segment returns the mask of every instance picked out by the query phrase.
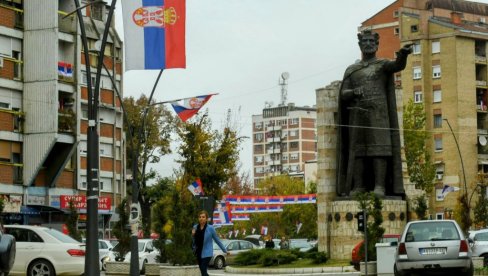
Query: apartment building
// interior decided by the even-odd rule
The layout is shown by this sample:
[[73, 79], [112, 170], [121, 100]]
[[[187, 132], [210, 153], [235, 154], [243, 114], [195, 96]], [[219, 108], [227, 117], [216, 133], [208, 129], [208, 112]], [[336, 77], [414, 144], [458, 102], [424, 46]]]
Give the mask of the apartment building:
[[254, 185], [258, 184], [263, 178], [284, 174], [288, 174], [295, 177], [304, 177], [305, 162], [316, 159], [317, 147], [317, 136], [315, 124], [316, 120], [316, 107], [298, 107], [291, 103], [287, 105], [282, 105], [275, 107], [267, 107], [262, 110], [262, 114], [252, 116], [253, 130], [253, 167]]
[[[90, 60], [86, 61], [83, 53], [78, 20], [75, 14], [66, 15], [76, 9], [74, 2], [61, 0], [45, 1], [0, 0], [0, 195], [4, 198], [5, 208], [2, 216], [5, 223], [34, 224], [48, 224], [59, 227], [70, 200], [79, 208], [81, 229], [86, 218], [86, 188], [88, 107], [87, 66], [94, 72], [99, 55], [95, 48], [103, 33], [108, 8], [107, 4], [99, 2], [83, 10], [84, 20], [90, 51]], [[101, 231], [106, 229], [115, 207], [125, 195], [125, 143], [123, 129], [123, 114], [109, 74], [112, 76], [120, 93], [123, 75], [122, 68], [122, 43], [115, 31], [113, 21], [103, 59], [108, 71], [103, 70], [101, 78], [99, 117], [100, 153], [100, 191], [99, 218]]]
[[[400, 43], [413, 43], [413, 52], [408, 61], [407, 67], [401, 74], [401, 83], [404, 105], [411, 99], [416, 103], [424, 103], [427, 116], [426, 128], [431, 134], [428, 144], [434, 162], [436, 166], [435, 191], [430, 202], [430, 214], [434, 219], [450, 218], [457, 203], [458, 195], [467, 191], [470, 197], [488, 169], [488, 149], [487, 145], [488, 127], [487, 103], [488, 97], [487, 43], [488, 39], [488, 4], [457, 0], [398, 0], [364, 22], [359, 29], [370, 28], [381, 34], [378, 55], [385, 58], [393, 58], [396, 50], [400, 48]], [[459, 188], [458, 192], [451, 192], [443, 197], [442, 190], [445, 185]]]

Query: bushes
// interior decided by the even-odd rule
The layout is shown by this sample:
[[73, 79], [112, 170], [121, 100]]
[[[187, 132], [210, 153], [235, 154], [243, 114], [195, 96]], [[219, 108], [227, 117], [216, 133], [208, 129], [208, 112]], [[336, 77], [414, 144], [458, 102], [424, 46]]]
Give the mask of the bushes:
[[312, 250], [309, 252], [301, 252], [297, 249], [291, 250], [276, 250], [258, 249], [254, 249], [249, 251], [239, 253], [235, 258], [235, 262], [239, 265], [254, 265], [271, 266], [284, 264], [288, 264], [293, 262], [300, 258], [311, 259], [314, 264], [326, 263], [327, 257], [325, 252], [319, 252]]

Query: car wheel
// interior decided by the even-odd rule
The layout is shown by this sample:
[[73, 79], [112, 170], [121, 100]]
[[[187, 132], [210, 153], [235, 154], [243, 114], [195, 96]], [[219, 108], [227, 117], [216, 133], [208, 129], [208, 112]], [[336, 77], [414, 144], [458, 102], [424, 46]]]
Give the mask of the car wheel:
[[147, 264], [148, 262], [146, 258], [143, 262], [142, 267], [140, 272], [141, 276], [143, 274], [145, 274], [146, 263]]
[[30, 276], [54, 276], [56, 275], [53, 267], [51, 263], [45, 260], [36, 260], [30, 264], [27, 271], [27, 275]]
[[224, 267], [225, 263], [225, 261], [223, 257], [220, 256], [218, 257], [214, 260], [214, 268], [218, 269], [222, 269]]
[[410, 275], [404, 272], [400, 272], [397, 268], [395, 263], [394, 268], [394, 276], [406, 276]]

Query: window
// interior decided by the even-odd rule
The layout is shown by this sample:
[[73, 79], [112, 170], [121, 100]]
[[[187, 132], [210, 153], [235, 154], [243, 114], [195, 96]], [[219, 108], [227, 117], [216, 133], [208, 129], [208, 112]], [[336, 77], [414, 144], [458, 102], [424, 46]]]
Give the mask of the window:
[[100, 143], [99, 146], [100, 155], [104, 156], [113, 157], [113, 148], [112, 144], [102, 143]]
[[257, 167], [255, 170], [256, 173], [263, 173], [263, 167]]
[[400, 31], [401, 30], [397, 27], [395, 27], [394, 30], [394, 35], [399, 35]]
[[82, 106], [81, 110], [81, 114], [83, 119], [88, 119], [88, 108], [84, 106]]
[[293, 153], [291, 154], [290, 155], [290, 159], [293, 160], [297, 160], [298, 158], [298, 153]]
[[442, 114], [436, 114], [433, 116], [434, 120], [434, 128], [442, 128]]
[[417, 91], [415, 92], [414, 93], [414, 103], [422, 103], [423, 101], [423, 93], [421, 91]]
[[421, 79], [421, 73], [422, 75], [421, 67], [414, 67], [413, 70], [413, 77], [414, 81], [416, 79]]
[[412, 47], [412, 53], [415, 54], [420, 54], [421, 52], [421, 45], [419, 43], [415, 43]]
[[254, 145], [254, 151], [257, 152], [262, 152], [263, 150], [263, 146], [261, 145]]
[[261, 123], [263, 122], [258, 122], [260, 123], [255, 123], [255, 129], [259, 129], [258, 130], [262, 129], [263, 124]]
[[442, 142], [442, 137], [436, 137], [434, 138], [435, 146], [435, 150], [438, 151], [442, 151], [443, 147]]
[[299, 124], [299, 118], [294, 118], [290, 119], [290, 125], [295, 125]]
[[440, 41], [433, 41], [432, 44], [432, 51], [433, 55], [435, 53], [440, 53]]
[[286, 160], [284, 161], [288, 160], [288, 155], [287, 154], [283, 154], [282, 156], [282, 160]]
[[263, 139], [263, 134], [261, 133], [256, 133], [255, 135], [255, 139], [256, 141], [261, 142]]
[[81, 183], [80, 188], [83, 189], [87, 189], [87, 180], [85, 176], [83, 176], [82, 178], [81, 176], [80, 183]]
[[442, 100], [442, 91], [440, 90], [434, 90], [433, 93], [433, 102], [436, 103], [441, 102]]
[[433, 78], [440, 78], [441, 76], [441, 67], [440, 65], [436, 65], [432, 67], [433, 73]]
[[259, 163], [263, 162], [263, 156], [256, 156], [255, 158], [255, 162]]
[[298, 149], [298, 142], [290, 142], [290, 149]]
[[289, 134], [290, 137], [294, 137], [298, 136], [298, 131], [294, 130], [291, 130]]
[[0, 108], [5, 109], [9, 109], [10, 105], [9, 103], [1, 102], [0, 103]]
[[411, 27], [410, 28], [412, 33], [418, 32], [418, 25], [411, 25]]

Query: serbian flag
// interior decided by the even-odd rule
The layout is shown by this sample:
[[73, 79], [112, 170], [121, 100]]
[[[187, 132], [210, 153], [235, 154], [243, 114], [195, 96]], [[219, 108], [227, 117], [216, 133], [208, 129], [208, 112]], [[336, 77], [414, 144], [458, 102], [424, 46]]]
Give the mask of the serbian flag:
[[171, 102], [171, 104], [177, 114], [182, 121], [185, 122], [197, 113], [204, 104], [209, 101], [209, 100], [214, 94], [210, 94], [208, 95], [197, 96], [195, 97], [182, 99], [179, 101]]
[[124, 31], [125, 57], [126, 55], [125, 65], [126, 71], [133, 70], [143, 70], [177, 68], [186, 68], [185, 40], [185, 22], [186, 18], [185, 11], [186, 7], [185, 0], [122, 0]]
[[227, 224], [232, 222], [232, 215], [230, 209], [230, 204], [227, 202], [219, 202], [218, 204], [217, 202], [218, 218], [218, 222], [219, 220], [221, 224]]
[[203, 186], [199, 178], [197, 178], [194, 182], [189, 185], [188, 188], [193, 195], [195, 196], [200, 195], [204, 195]]

